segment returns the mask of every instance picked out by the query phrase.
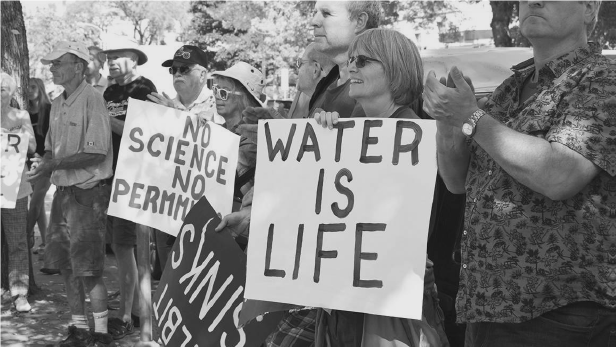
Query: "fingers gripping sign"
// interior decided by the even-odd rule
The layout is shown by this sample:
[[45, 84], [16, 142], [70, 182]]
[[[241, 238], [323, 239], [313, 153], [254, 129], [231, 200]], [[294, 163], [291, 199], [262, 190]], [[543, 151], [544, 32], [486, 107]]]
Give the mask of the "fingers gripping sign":
[[329, 128], [331, 131], [338, 122], [339, 118], [339, 116], [338, 112], [327, 112], [319, 109], [315, 112], [314, 117], [316, 121], [316, 122], [324, 128]]
[[436, 120], [455, 127], [461, 127], [464, 122], [478, 109], [476, 100], [474, 95], [472, 82], [463, 75], [461, 71], [454, 66], [451, 70], [446, 81], [443, 77], [439, 82], [436, 77], [434, 71], [430, 71], [427, 77], [423, 94], [424, 106], [424, 111], [426, 112]]

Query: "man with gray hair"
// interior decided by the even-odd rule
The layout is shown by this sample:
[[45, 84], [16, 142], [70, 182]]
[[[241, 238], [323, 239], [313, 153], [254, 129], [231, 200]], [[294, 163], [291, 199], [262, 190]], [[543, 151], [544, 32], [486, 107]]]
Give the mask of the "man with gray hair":
[[616, 181], [616, 66], [601, 54], [601, 47], [587, 40], [595, 23], [600, 3], [596, 1], [521, 1], [519, 5], [520, 32], [532, 43], [534, 58], [512, 67], [514, 74], [503, 82], [483, 104], [478, 104], [461, 71], [453, 66], [446, 85], [440, 83], [432, 70], [428, 75], [424, 91], [424, 110], [436, 119], [438, 169], [449, 191], [466, 195], [464, 230], [461, 236], [461, 259], [460, 284], [456, 302], [457, 321], [467, 323], [466, 346], [608, 346], [613, 339], [616, 316], [616, 222], [614, 186]]
[[315, 43], [311, 43], [306, 48], [301, 58], [297, 59], [296, 66], [298, 70], [298, 74], [296, 86], [298, 92], [290, 108], [287, 118], [306, 118], [308, 115], [308, 110], [309, 102], [319, 81], [328, 74], [334, 65], [334, 62], [326, 55], [320, 52], [315, 49]]
[[[53, 101], [50, 113], [50, 126], [46, 139], [44, 157], [31, 159], [34, 163], [29, 175], [29, 181], [35, 181], [45, 175], [51, 175], [51, 182], [57, 186], [52, 204], [49, 226], [46, 236], [45, 268], [59, 269], [64, 280], [67, 298], [72, 315], [67, 338], [58, 345], [63, 346], [113, 346], [113, 338], [107, 332], [107, 290], [102, 276], [104, 271], [106, 211], [109, 200], [110, 187], [108, 179], [112, 176], [112, 152], [110, 123], [102, 94], [85, 82], [85, 73], [90, 58], [87, 47], [83, 43], [60, 41], [53, 51], [40, 60], [43, 64], [50, 65], [54, 83], [64, 87], [64, 92]], [[94, 322], [94, 331], [90, 333], [85, 304], [85, 291], [89, 292]]]

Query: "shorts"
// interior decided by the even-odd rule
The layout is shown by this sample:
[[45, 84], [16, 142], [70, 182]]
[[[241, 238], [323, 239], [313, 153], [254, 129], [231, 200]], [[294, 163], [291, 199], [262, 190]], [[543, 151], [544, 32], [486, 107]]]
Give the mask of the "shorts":
[[104, 268], [105, 252], [106, 213], [109, 201], [110, 189], [109, 185], [98, 185], [89, 189], [82, 189], [74, 186], [66, 187], [57, 187], [53, 200], [50, 213], [50, 220], [46, 236], [45, 267], [51, 269], [72, 270], [74, 276], [81, 277], [95, 277], [102, 276]]
[[107, 216], [107, 243], [112, 244], [116, 244], [134, 246], [136, 245], [136, 223], [118, 217], [112, 216]]

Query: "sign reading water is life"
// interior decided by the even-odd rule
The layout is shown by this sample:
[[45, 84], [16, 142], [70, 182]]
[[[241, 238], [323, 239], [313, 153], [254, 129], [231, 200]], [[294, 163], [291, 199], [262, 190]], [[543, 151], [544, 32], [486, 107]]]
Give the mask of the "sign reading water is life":
[[259, 142], [247, 266], [246, 298], [280, 302], [416, 319], [421, 319], [421, 312], [426, 255], [426, 246], [436, 173], [435, 121], [400, 119], [354, 119], [340, 121], [333, 130], [324, 129], [313, 120], [260, 121], [259, 126]]

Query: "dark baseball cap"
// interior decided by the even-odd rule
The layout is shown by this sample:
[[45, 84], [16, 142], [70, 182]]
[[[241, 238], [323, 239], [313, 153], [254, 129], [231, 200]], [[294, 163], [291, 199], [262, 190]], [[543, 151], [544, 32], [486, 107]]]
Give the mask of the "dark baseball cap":
[[161, 64], [164, 67], [171, 67], [175, 61], [187, 64], [197, 64], [207, 68], [207, 62], [206, 53], [198, 47], [191, 45], [184, 45], [177, 50], [174, 55], [173, 59], [167, 60]]

